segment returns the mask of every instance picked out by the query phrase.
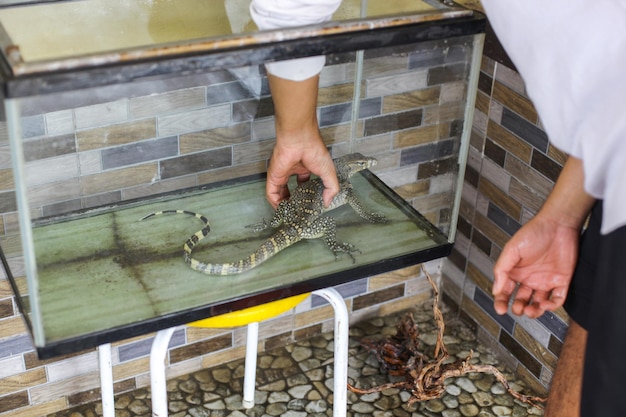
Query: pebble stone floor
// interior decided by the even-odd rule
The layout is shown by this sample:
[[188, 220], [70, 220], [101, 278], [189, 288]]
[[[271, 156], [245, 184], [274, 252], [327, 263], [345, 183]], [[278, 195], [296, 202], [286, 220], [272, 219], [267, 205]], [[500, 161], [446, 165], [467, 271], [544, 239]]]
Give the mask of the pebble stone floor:
[[[168, 381], [168, 402], [170, 417], [270, 417], [275, 416], [298, 417], [321, 417], [332, 416], [333, 334], [327, 333], [308, 340], [296, 342], [283, 348], [258, 354], [256, 406], [248, 410], [242, 408], [243, 358], [212, 369], [207, 369]], [[443, 417], [542, 416], [543, 411], [513, 399], [491, 375], [471, 373], [459, 378], [451, 378], [446, 381], [446, 392], [442, 398], [423, 402], [408, 406], [409, 393], [398, 389], [390, 389], [373, 394], [359, 395], [348, 392], [348, 417]], [[395, 334], [395, 327], [405, 312], [384, 317], [377, 317], [351, 326], [349, 358], [349, 381], [359, 387], [377, 386], [389, 381], [388, 376], [380, 370], [376, 358], [358, 343], [364, 337], [374, 338]], [[470, 349], [474, 350], [473, 360], [479, 363], [496, 365], [505, 375], [513, 388], [532, 395], [511, 371], [499, 365], [495, 356], [477, 341], [474, 332], [458, 320], [446, 313], [446, 307], [442, 306], [446, 320], [446, 334], [444, 341], [449, 351], [451, 360], [466, 357]], [[131, 392], [117, 395], [115, 399], [116, 417], [147, 417], [151, 415], [149, 388], [144, 388]], [[418, 325], [424, 354], [432, 355], [436, 341], [436, 326], [433, 318], [431, 302], [425, 302], [411, 311]], [[96, 402], [53, 414], [47, 417], [95, 417], [103, 415], [100, 402]]]

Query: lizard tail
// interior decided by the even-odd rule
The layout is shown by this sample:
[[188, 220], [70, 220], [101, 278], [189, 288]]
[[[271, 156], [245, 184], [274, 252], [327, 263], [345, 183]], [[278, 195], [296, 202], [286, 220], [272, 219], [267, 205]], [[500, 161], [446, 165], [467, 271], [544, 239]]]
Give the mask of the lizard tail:
[[283, 228], [278, 230], [261, 245], [255, 252], [240, 260], [228, 263], [207, 263], [199, 261], [191, 256], [191, 251], [196, 244], [206, 236], [204, 229], [191, 236], [184, 245], [184, 256], [185, 260], [191, 268], [199, 272], [209, 275], [235, 275], [248, 271], [264, 262], [282, 250], [301, 239], [297, 234]]
[[210, 225], [208, 219], [201, 214], [184, 210], [164, 210], [158, 212], [150, 213], [139, 220], [144, 220], [154, 216], [169, 214], [184, 214], [197, 218], [204, 223], [205, 227], [190, 236], [183, 245], [183, 257], [186, 263], [194, 270], [209, 275], [236, 275], [247, 271], [265, 261], [286, 247], [300, 240], [288, 231], [280, 229], [263, 243], [256, 251], [245, 258], [238, 261], [227, 263], [206, 263], [198, 260], [192, 257], [192, 252], [196, 245], [210, 233]]

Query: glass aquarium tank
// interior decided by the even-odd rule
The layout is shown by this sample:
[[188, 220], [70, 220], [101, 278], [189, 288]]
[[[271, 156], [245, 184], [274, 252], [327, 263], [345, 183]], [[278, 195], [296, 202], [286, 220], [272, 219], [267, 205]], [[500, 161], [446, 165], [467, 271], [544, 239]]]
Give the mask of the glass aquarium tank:
[[[451, 3], [432, 0], [344, 1], [331, 22], [272, 31], [258, 31], [249, 16], [249, 1], [157, 0], [14, 1], [0, 2], [0, 36], [3, 103], [9, 142], [0, 143], [7, 157], [1, 180], [0, 207], [2, 262], [41, 358], [75, 351], [392, 270], [449, 255], [454, 238], [483, 41], [484, 16]], [[273, 108], [264, 63], [324, 54], [328, 59], [319, 79], [318, 116], [321, 133], [334, 158], [357, 152], [377, 159], [377, 165], [352, 177], [353, 191], [367, 211], [384, 216], [386, 222], [367, 222], [347, 204], [325, 214], [336, 220], [338, 241], [353, 244], [354, 252], [335, 257], [322, 239], [308, 239], [295, 243], [246, 272], [234, 275], [206, 275], [188, 267], [183, 246], [196, 234], [192, 257], [202, 262], [223, 263], [245, 258], [272, 238], [275, 229], [267, 226], [274, 212], [265, 199], [265, 174], [275, 139]], [[199, 216], [170, 213], [141, 219], [152, 212], [189, 211]], [[205, 218], [211, 226], [201, 232]]]

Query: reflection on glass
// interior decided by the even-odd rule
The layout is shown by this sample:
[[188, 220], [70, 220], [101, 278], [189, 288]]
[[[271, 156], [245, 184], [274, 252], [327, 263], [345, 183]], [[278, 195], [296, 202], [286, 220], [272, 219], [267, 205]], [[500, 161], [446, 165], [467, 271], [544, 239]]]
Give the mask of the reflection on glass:
[[[61, 58], [204, 38], [223, 37], [238, 33], [255, 32], [256, 28], [249, 15], [249, 0], [79, 0], [0, 9], [0, 22], [13, 44], [19, 47], [22, 59], [27, 62]], [[367, 17], [401, 14], [409, 14], [434, 9], [436, 2], [411, 0], [367, 1]], [[360, 0], [344, 0], [335, 17], [337, 21], [362, 17]], [[37, 26], [37, 30], [30, 29]]]

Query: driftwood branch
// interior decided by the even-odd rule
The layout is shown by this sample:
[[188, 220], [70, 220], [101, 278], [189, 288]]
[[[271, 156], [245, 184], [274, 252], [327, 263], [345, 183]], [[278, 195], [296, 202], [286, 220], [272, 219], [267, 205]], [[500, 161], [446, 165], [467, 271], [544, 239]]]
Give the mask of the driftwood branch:
[[419, 339], [417, 326], [411, 314], [407, 314], [403, 320], [397, 325], [397, 334], [379, 341], [362, 341], [363, 345], [371, 351], [391, 376], [401, 377], [404, 379], [397, 382], [392, 382], [367, 389], [357, 388], [349, 384], [348, 389], [357, 394], [366, 394], [383, 391], [390, 388], [397, 388], [405, 390], [412, 394], [408, 401], [409, 405], [422, 401], [438, 398], [442, 396], [445, 391], [444, 381], [449, 378], [462, 376], [468, 373], [487, 373], [494, 376], [514, 398], [537, 408], [544, 408], [541, 404], [545, 402], [546, 398], [524, 395], [511, 388], [505, 376], [495, 367], [491, 365], [470, 364], [473, 351], [464, 359], [449, 363], [445, 363], [449, 356], [448, 351], [444, 343], [445, 322], [439, 306], [439, 291], [430, 274], [422, 267], [424, 273], [433, 289], [434, 294], [433, 305], [434, 318], [438, 329], [436, 346], [434, 352], [434, 359], [430, 360], [418, 350]]

